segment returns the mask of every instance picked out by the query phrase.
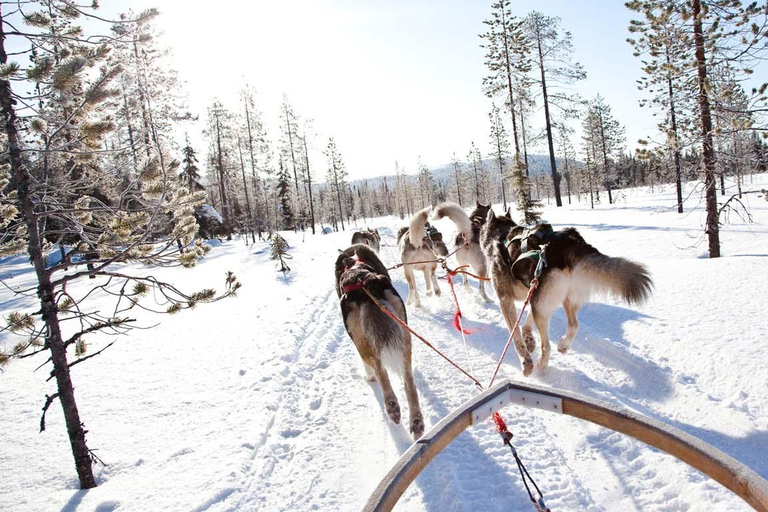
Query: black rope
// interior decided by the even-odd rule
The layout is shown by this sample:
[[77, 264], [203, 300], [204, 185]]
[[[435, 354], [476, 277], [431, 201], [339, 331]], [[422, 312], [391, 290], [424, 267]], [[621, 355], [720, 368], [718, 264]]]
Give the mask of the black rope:
[[[550, 512], [550, 510], [545, 504], [543, 495], [533, 478], [525, 467], [511, 441], [513, 434], [507, 430], [499, 432], [502, 438], [504, 443], [509, 446], [514, 457], [523, 482], [530, 499], [537, 511], [542, 511]], [[529, 479], [539, 496], [538, 500], [535, 499], [528, 483]]]

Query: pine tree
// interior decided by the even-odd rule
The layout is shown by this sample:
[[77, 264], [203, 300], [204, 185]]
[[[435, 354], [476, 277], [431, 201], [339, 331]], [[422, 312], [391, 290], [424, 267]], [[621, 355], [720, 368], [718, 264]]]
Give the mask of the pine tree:
[[538, 83], [541, 90], [546, 132], [556, 204], [558, 207], [562, 206], [560, 187], [560, 176], [557, 170], [554, 148], [550, 107], [557, 106], [565, 111], [567, 115], [578, 101], [576, 97], [563, 94], [553, 94], [551, 90], [552, 84], [570, 84], [586, 78], [586, 73], [578, 62], [571, 62], [571, 56], [573, 52], [572, 39], [570, 32], [560, 33], [560, 18], [546, 16], [539, 12], [533, 11], [527, 15], [524, 21], [524, 27], [534, 49], [534, 60], [538, 69]]
[[476, 202], [485, 202], [486, 192], [484, 188], [484, 181], [483, 176], [484, 172], [484, 168], [482, 160], [482, 154], [472, 141], [467, 159], [468, 158], [470, 172], [475, 199]]
[[289, 103], [286, 95], [284, 95], [282, 104], [280, 110], [280, 117], [282, 137], [282, 150], [287, 156], [286, 160], [292, 170], [295, 188], [294, 200], [295, 210], [301, 219], [302, 229], [306, 220], [306, 216], [299, 184], [299, 147], [300, 143], [298, 135], [299, 128], [299, 117], [294, 113], [293, 109]]
[[[6, 16], [0, 9], [0, 97], [2, 108], [2, 137], [8, 153], [0, 168], [0, 255], [28, 253], [37, 282], [39, 304], [34, 313], [14, 312], [8, 318], [10, 325], [0, 328], [23, 336], [10, 354], [0, 354], [0, 363], [45, 352], [57, 390], [46, 398], [40, 429], [45, 429], [45, 413], [56, 399], [61, 404], [81, 489], [95, 487], [92, 466], [95, 457], [85, 441], [86, 430], [75, 399], [71, 368], [104, 351], [109, 345], [90, 355], [87, 340], [91, 333], [124, 334], [135, 321], [126, 314], [147, 295], [164, 298], [169, 314], [217, 298], [214, 290], [184, 293], [173, 285], [134, 271], [125, 263], [140, 262], [149, 266], [168, 265], [192, 266], [206, 252], [202, 243], [181, 254], [175, 241], [191, 244], [198, 228], [192, 211], [205, 197], [176, 186], [174, 167], [166, 159], [160, 137], [150, 136], [149, 156], [137, 165], [131, 207], [124, 205], [113, 163], [129, 161], [128, 152], [115, 159], [121, 144], [111, 144], [118, 102], [121, 67], [111, 64], [106, 58], [116, 45], [133, 42], [128, 39], [88, 36], [76, 23], [77, 19], [96, 27], [100, 19], [91, 9], [60, 0], [43, 0], [38, 11], [29, 11], [23, 19], [33, 30], [5, 34]], [[115, 307], [106, 313], [94, 309], [88, 299], [98, 287], [117, 298]], [[61, 262], [46, 266], [45, 256], [54, 242], [77, 241]], [[12, 54], [17, 58], [31, 56], [25, 69], [7, 53], [6, 45], [16, 48], [31, 47], [35, 51]], [[30, 90], [37, 90], [34, 112], [21, 107]], [[233, 294], [240, 285], [231, 274], [227, 276], [225, 296]], [[75, 284], [89, 276], [98, 280], [79, 295]], [[153, 17], [155, 10], [141, 16]], [[139, 21], [124, 19], [127, 24]]]
[[514, 145], [514, 157], [516, 164], [520, 161], [520, 147], [518, 133], [518, 124], [516, 92], [515, 84], [527, 84], [523, 77], [531, 70], [530, 54], [530, 42], [526, 37], [523, 27], [523, 23], [510, 13], [510, 0], [499, 0], [491, 5], [492, 11], [492, 18], [483, 22], [491, 30], [484, 34], [480, 34], [481, 39], [485, 40], [481, 47], [486, 49], [485, 63], [491, 74], [483, 79], [483, 86], [485, 94], [490, 98], [503, 94], [505, 98], [505, 104], [509, 110], [511, 120]]
[[461, 191], [464, 186], [465, 178], [464, 173], [462, 169], [461, 163], [458, 159], [455, 152], [452, 157], [451, 165], [453, 169], [453, 176], [458, 204], [463, 207]]
[[279, 171], [277, 177], [277, 184], [276, 189], [279, 200], [279, 207], [281, 218], [282, 229], [295, 229], [295, 220], [291, 205], [292, 204], [291, 197], [290, 177], [282, 156], [279, 161]]
[[417, 166], [418, 168], [418, 182], [420, 201], [420, 208], [435, 204], [436, 196], [436, 184], [429, 168], [419, 159]]
[[279, 271], [284, 273], [291, 270], [284, 260], [292, 258], [288, 253], [289, 246], [286, 240], [278, 233], [274, 233], [271, 238], [270, 247], [271, 253], [270, 257], [274, 260], [278, 260], [280, 266]]
[[489, 118], [491, 123], [490, 138], [491, 145], [493, 149], [493, 157], [498, 169], [501, 185], [501, 195], [503, 208], [506, 212], [507, 206], [505, 178], [507, 173], [506, 168], [506, 160], [509, 150], [509, 144], [506, 131], [501, 119], [499, 107], [492, 103], [492, 109], [489, 114]]
[[625, 4], [631, 10], [644, 13], [644, 21], [633, 20], [629, 28], [630, 32], [640, 37], [627, 39], [635, 50], [634, 55], [644, 57], [643, 68], [645, 75], [639, 82], [639, 88], [648, 91], [651, 95], [650, 101], [644, 100], [640, 102], [641, 108], [650, 105], [660, 108], [665, 115], [659, 126], [666, 137], [666, 146], [673, 159], [678, 213], [683, 213], [681, 148], [682, 144], [679, 122], [681, 118], [681, 107], [686, 94], [681, 89], [690, 87], [685, 78], [685, 69], [692, 56], [690, 51], [691, 43], [689, 35], [675, 18], [674, 11], [662, 8], [657, 4], [635, 0]]
[[345, 230], [343, 219], [345, 215], [345, 210], [342, 205], [342, 195], [346, 193], [347, 185], [346, 183], [347, 173], [340, 154], [332, 136], [329, 140], [325, 153], [328, 160], [328, 171], [326, 177], [327, 183], [332, 187], [338, 207], [338, 213], [342, 231]]
[[606, 104], [603, 98], [598, 94], [590, 104], [588, 117], [593, 125], [590, 130], [590, 136], [598, 137], [595, 142], [599, 154], [595, 156], [595, 160], [601, 162], [603, 180], [608, 196], [609, 204], [613, 204], [612, 185], [616, 182], [617, 178], [614, 166], [614, 157], [622, 150], [625, 140], [624, 129], [612, 115], [610, 106]]
[[182, 169], [178, 177], [187, 185], [189, 192], [194, 192], [201, 189], [199, 168], [197, 166], [198, 162], [194, 148], [190, 145], [188, 136], [185, 136], [185, 145], [182, 151], [183, 156], [182, 161]]
[[211, 182], [216, 184], [221, 208], [221, 213], [228, 239], [231, 239], [234, 222], [234, 206], [231, 195], [233, 166], [230, 160], [231, 156], [231, 151], [234, 145], [233, 139], [234, 131], [231, 121], [234, 117], [217, 98], [208, 109], [208, 120], [207, 127], [204, 133], [210, 138], [210, 161], [212, 165], [209, 170], [213, 170], [215, 174]]

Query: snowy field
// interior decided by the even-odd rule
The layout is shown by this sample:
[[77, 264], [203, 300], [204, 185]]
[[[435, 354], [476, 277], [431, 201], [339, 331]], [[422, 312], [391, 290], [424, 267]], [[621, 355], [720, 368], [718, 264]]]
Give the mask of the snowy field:
[[[345, 332], [333, 284], [333, 265], [338, 249], [348, 247], [352, 231], [325, 235], [285, 234], [290, 246], [292, 272], [279, 274], [264, 242], [248, 245], [239, 240], [216, 245], [195, 270], [174, 269], [155, 272], [191, 291], [208, 285], [223, 289], [225, 271], [232, 270], [244, 285], [237, 297], [172, 316], [137, 316], [149, 330], [135, 330], [96, 358], [72, 369], [75, 391], [90, 446], [107, 465], [95, 467], [99, 487], [80, 492], [58, 402], [47, 413], [47, 431], [37, 433], [45, 395], [55, 392], [44, 357], [13, 361], [0, 374], [0, 511], [359, 511], [376, 485], [412, 442], [405, 426], [392, 424], [384, 412], [379, 385], [367, 383], [356, 350]], [[500, 377], [566, 390], [616, 404], [678, 428], [718, 448], [768, 478], [768, 326], [766, 280], [768, 265], [768, 202], [754, 194], [743, 197], [753, 216], [751, 224], [733, 213], [721, 230], [722, 258], [709, 260], [703, 232], [704, 206], [690, 199], [682, 216], [674, 208], [674, 189], [670, 185], [650, 196], [647, 189], [620, 192], [618, 204], [590, 209], [588, 203], [546, 208], [543, 216], [557, 228], [573, 226], [601, 252], [642, 262], [651, 272], [656, 286], [650, 302], [632, 309], [611, 300], [589, 303], [580, 312], [580, 329], [570, 354], [553, 352], [549, 368], [524, 379], [514, 350], [507, 356]], [[731, 511], [749, 508], [726, 489], [674, 458], [622, 435], [572, 418], [511, 406], [502, 410], [519, 452], [553, 511]], [[511, 455], [489, 422], [465, 431], [429, 465], [402, 497], [396, 511], [532, 511]], [[467, 338], [468, 359], [460, 334], [451, 326], [454, 307], [449, 293], [423, 299], [422, 308], [409, 308], [410, 326], [486, 383], [508, 335], [496, 302], [484, 304], [474, 288], [456, 287], [467, 326], [477, 331]], [[414, 338], [415, 376], [427, 429], [478, 392], [472, 383]], [[388, 267], [399, 262], [392, 235], [406, 222], [386, 217], [366, 224], [384, 234], [380, 257]], [[26, 287], [32, 282], [31, 268], [20, 258], [2, 261], [0, 274], [10, 287]], [[35, 308], [35, 297], [14, 297], [4, 286], [0, 293], [0, 313]], [[565, 316], [560, 309], [552, 318], [551, 335], [556, 341], [565, 331]], [[401, 296], [408, 293], [402, 270], [390, 272]], [[456, 229], [446, 218], [435, 224], [450, 241]], [[105, 335], [89, 338], [91, 353], [113, 340]], [[745, 190], [768, 188], [768, 175], [745, 184]], [[401, 380], [395, 375], [392, 385], [407, 410]]]

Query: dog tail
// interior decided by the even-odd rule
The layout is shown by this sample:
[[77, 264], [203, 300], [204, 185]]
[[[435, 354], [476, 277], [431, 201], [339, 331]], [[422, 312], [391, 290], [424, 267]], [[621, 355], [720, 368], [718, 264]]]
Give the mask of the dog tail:
[[432, 210], [432, 206], [429, 206], [415, 213], [411, 219], [409, 226], [409, 239], [412, 245], [417, 248], [422, 246], [423, 240], [426, 236], [426, 229], [425, 227], [429, 214]]
[[576, 273], [581, 275], [587, 284], [583, 289], [588, 292], [605, 293], [614, 295], [622, 299], [629, 304], [639, 304], [645, 302], [651, 295], [653, 284], [651, 277], [645, 266], [621, 257], [611, 257], [598, 252], [587, 256], [576, 266]]
[[456, 225], [460, 233], [464, 236], [467, 241], [471, 240], [472, 236], [472, 225], [469, 217], [461, 206], [452, 202], [445, 202], [436, 207], [431, 216], [433, 220], [438, 220], [448, 216]]

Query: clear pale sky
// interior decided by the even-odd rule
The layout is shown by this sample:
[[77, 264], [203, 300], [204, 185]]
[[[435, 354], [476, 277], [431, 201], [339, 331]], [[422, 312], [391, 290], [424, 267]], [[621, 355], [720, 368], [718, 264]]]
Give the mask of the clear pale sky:
[[[485, 31], [482, 21], [490, 17], [490, 1], [410, 1], [312, 0], [235, 2], [230, 0], [199, 4], [183, 0], [104, 2], [104, 14], [155, 6], [162, 12], [157, 24], [164, 32], [164, 42], [173, 50], [175, 68], [186, 83], [191, 108], [204, 119], [205, 109], [217, 96], [231, 109], [239, 108], [239, 91], [245, 80], [254, 86], [273, 142], [278, 139], [278, 109], [284, 92], [300, 117], [314, 119], [316, 149], [323, 149], [329, 136], [334, 137], [352, 179], [393, 173], [396, 159], [408, 172], [415, 172], [419, 156], [428, 167], [449, 163], [454, 152], [464, 161], [473, 140], [484, 152], [490, 150], [488, 113], [491, 104], [481, 91], [481, 80], [487, 73], [478, 34]], [[632, 15], [621, 2], [600, 0], [595, 2], [513, 0], [513, 13], [521, 17], [533, 10], [562, 18], [562, 28], [573, 32], [574, 58], [584, 65], [589, 78], [574, 88], [587, 100], [600, 93], [612, 107], [615, 116], [626, 128], [628, 147], [634, 148], [636, 139], [656, 134], [655, 121], [650, 112], [639, 109], [635, 82], [641, 75], [639, 59], [632, 57], [627, 28]], [[322, 176], [327, 165], [323, 156], [316, 152], [314, 166]], [[542, 124], [543, 112], [536, 112], [532, 121], [535, 127]], [[546, 153], [544, 145], [531, 152]], [[573, 142], [580, 148], [580, 137]]]

